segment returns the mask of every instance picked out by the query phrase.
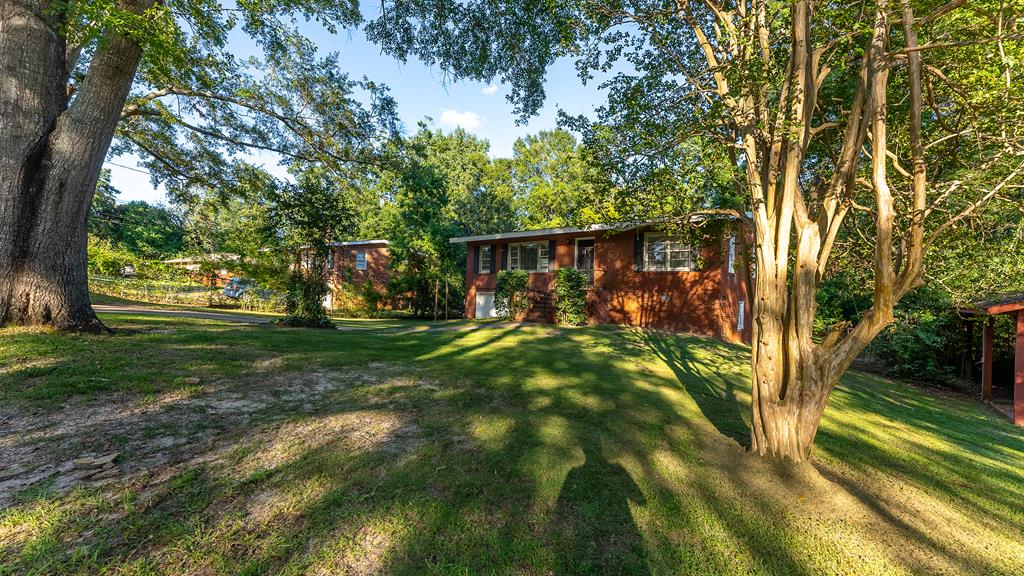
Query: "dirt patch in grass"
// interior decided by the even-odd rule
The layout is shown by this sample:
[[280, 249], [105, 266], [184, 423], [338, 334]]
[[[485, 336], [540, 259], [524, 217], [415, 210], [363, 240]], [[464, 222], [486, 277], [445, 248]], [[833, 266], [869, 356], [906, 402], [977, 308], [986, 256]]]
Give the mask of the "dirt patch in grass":
[[[404, 450], [416, 435], [416, 427], [395, 409], [339, 411], [332, 398], [339, 391], [360, 387], [430, 385], [417, 379], [398, 374], [401, 368], [379, 362], [364, 367], [330, 371], [282, 372], [266, 376], [255, 374], [227, 381], [195, 382], [181, 390], [158, 395], [114, 394], [97, 399], [70, 403], [53, 412], [15, 405], [0, 408], [0, 509], [10, 504], [21, 491], [39, 489], [59, 495], [81, 485], [93, 486], [128, 480], [143, 485], [168, 479], [181, 468], [227, 457], [243, 438], [248, 445], [263, 444], [259, 457], [247, 459], [239, 473], [272, 466], [325, 443], [342, 441], [350, 450]], [[106, 467], [90, 465], [90, 461], [112, 460]], [[276, 360], [260, 361], [263, 368], [276, 367]]]

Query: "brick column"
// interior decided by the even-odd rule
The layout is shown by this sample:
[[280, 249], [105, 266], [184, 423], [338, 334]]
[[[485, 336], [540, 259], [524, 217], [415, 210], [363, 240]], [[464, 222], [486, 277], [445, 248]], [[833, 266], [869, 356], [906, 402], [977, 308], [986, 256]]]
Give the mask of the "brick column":
[[987, 319], [983, 334], [983, 346], [982, 344], [983, 362], [982, 393], [983, 400], [992, 400], [992, 380], [993, 376], [992, 372], [993, 362], [993, 344], [994, 332], [993, 325], [994, 319], [990, 315]]
[[1014, 393], [1014, 423], [1019, 426], [1024, 426], [1024, 310], [1017, 311], [1016, 334], [1015, 361]]

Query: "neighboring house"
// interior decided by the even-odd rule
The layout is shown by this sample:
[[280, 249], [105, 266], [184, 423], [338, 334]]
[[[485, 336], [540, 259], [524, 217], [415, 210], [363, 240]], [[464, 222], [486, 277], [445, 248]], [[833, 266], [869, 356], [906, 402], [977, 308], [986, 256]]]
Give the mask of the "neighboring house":
[[573, 267], [586, 271], [592, 280], [587, 309], [588, 319], [594, 323], [616, 323], [700, 334], [735, 342], [750, 341], [750, 309], [746, 277], [737, 258], [737, 243], [731, 225], [696, 250], [681, 240], [668, 236], [650, 224], [637, 225], [599, 225], [583, 228], [557, 228], [452, 238], [451, 243], [467, 243], [466, 295], [465, 310], [467, 318], [495, 317], [494, 294], [497, 272], [506, 269], [522, 269], [530, 272], [530, 304], [526, 319], [549, 322], [554, 320], [554, 300], [555, 269]]
[[375, 290], [382, 293], [386, 290], [388, 279], [388, 269], [390, 258], [387, 240], [356, 240], [358, 241], [334, 242], [330, 243], [331, 251], [328, 259], [329, 281], [332, 291], [324, 305], [331, 308], [342, 283], [349, 283], [361, 288], [367, 281], [371, 282]]
[[227, 253], [212, 253], [210, 254], [200, 255], [164, 260], [163, 263], [186, 271], [193, 280], [218, 287], [223, 287], [232, 276], [237, 274], [232, 268], [239, 259], [238, 255]]

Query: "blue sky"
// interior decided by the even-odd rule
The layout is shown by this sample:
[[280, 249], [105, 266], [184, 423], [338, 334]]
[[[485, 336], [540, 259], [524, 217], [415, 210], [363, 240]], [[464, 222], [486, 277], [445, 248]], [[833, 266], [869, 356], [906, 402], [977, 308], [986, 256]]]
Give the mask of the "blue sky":
[[[397, 101], [400, 118], [407, 132], [415, 131], [418, 121], [431, 117], [433, 127], [448, 131], [459, 126], [490, 141], [492, 157], [506, 157], [511, 155], [513, 143], [520, 137], [555, 127], [558, 109], [562, 109], [572, 114], [589, 114], [604, 100], [594, 81], [583, 87], [570, 60], [563, 61], [550, 68], [546, 85], [547, 99], [543, 109], [525, 125], [517, 126], [512, 106], [506, 99], [507, 89], [500, 84], [486, 84], [474, 82], [446, 82], [440, 70], [427, 67], [416, 59], [404, 64], [387, 55], [382, 55], [378, 46], [367, 41], [361, 30], [349, 30], [333, 35], [312, 25], [309, 34], [323, 53], [338, 52], [343, 70], [354, 77], [366, 76], [374, 81], [386, 84]], [[153, 203], [164, 202], [163, 190], [153, 189], [147, 173], [131, 169], [138, 168], [133, 157], [122, 156], [111, 159], [105, 166], [111, 169], [113, 184], [121, 192], [118, 201], [142, 200]], [[277, 159], [269, 154], [252, 156], [252, 160], [279, 175], [284, 176], [283, 170], [276, 169]], [[231, 44], [242, 56], [252, 49], [250, 40], [241, 35]]]

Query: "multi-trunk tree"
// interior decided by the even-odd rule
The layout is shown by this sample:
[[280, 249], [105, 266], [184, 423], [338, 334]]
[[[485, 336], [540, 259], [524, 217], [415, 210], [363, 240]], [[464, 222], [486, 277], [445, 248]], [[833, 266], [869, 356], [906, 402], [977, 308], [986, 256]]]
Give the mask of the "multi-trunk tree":
[[[455, 76], [505, 81], [522, 114], [535, 113], [544, 101], [543, 82], [547, 67], [560, 57], [574, 57], [583, 80], [603, 73], [610, 102], [599, 110], [597, 122], [567, 119], [607, 151], [626, 191], [635, 175], [692, 174], [710, 169], [705, 165], [673, 166], [683, 153], [730, 160], [734, 183], [742, 204], [733, 215], [749, 225], [753, 239], [752, 450], [758, 454], [802, 460], [808, 458], [830, 392], [859, 353], [892, 320], [895, 303], [923, 281], [923, 255], [943, 233], [967, 219], [987, 198], [1018, 193], [1024, 166], [1021, 107], [1022, 7], [1020, 0], [875, 0], [863, 2], [736, 0], [630, 0], [612, 3], [578, 2], [389, 2], [369, 28], [370, 36], [399, 57], [417, 56]], [[817, 291], [852, 214], [870, 225], [857, 229], [874, 250], [853, 265], [871, 269], [872, 304], [856, 325], [836, 325], [822, 337], [815, 333]], [[697, 197], [691, 203], [699, 210], [710, 206]]]
[[[87, 213], [107, 151], [137, 154], [156, 180], [163, 181], [171, 194], [186, 195], [195, 184], [227, 194], [245, 178], [243, 150], [262, 150], [290, 162], [317, 163], [339, 172], [371, 161], [379, 137], [396, 131], [394, 103], [383, 88], [369, 81], [353, 81], [339, 71], [337, 56], [318, 57], [317, 50], [297, 29], [302, 23], [314, 22], [330, 30], [359, 23], [361, 17], [356, 3], [320, 0], [223, 3], [201, 0], [69, 0], [0, 0], [0, 324], [43, 324], [66, 330], [103, 330], [89, 304], [86, 271]], [[228, 51], [228, 36], [238, 29], [253, 40], [254, 54], [244, 59]]]

